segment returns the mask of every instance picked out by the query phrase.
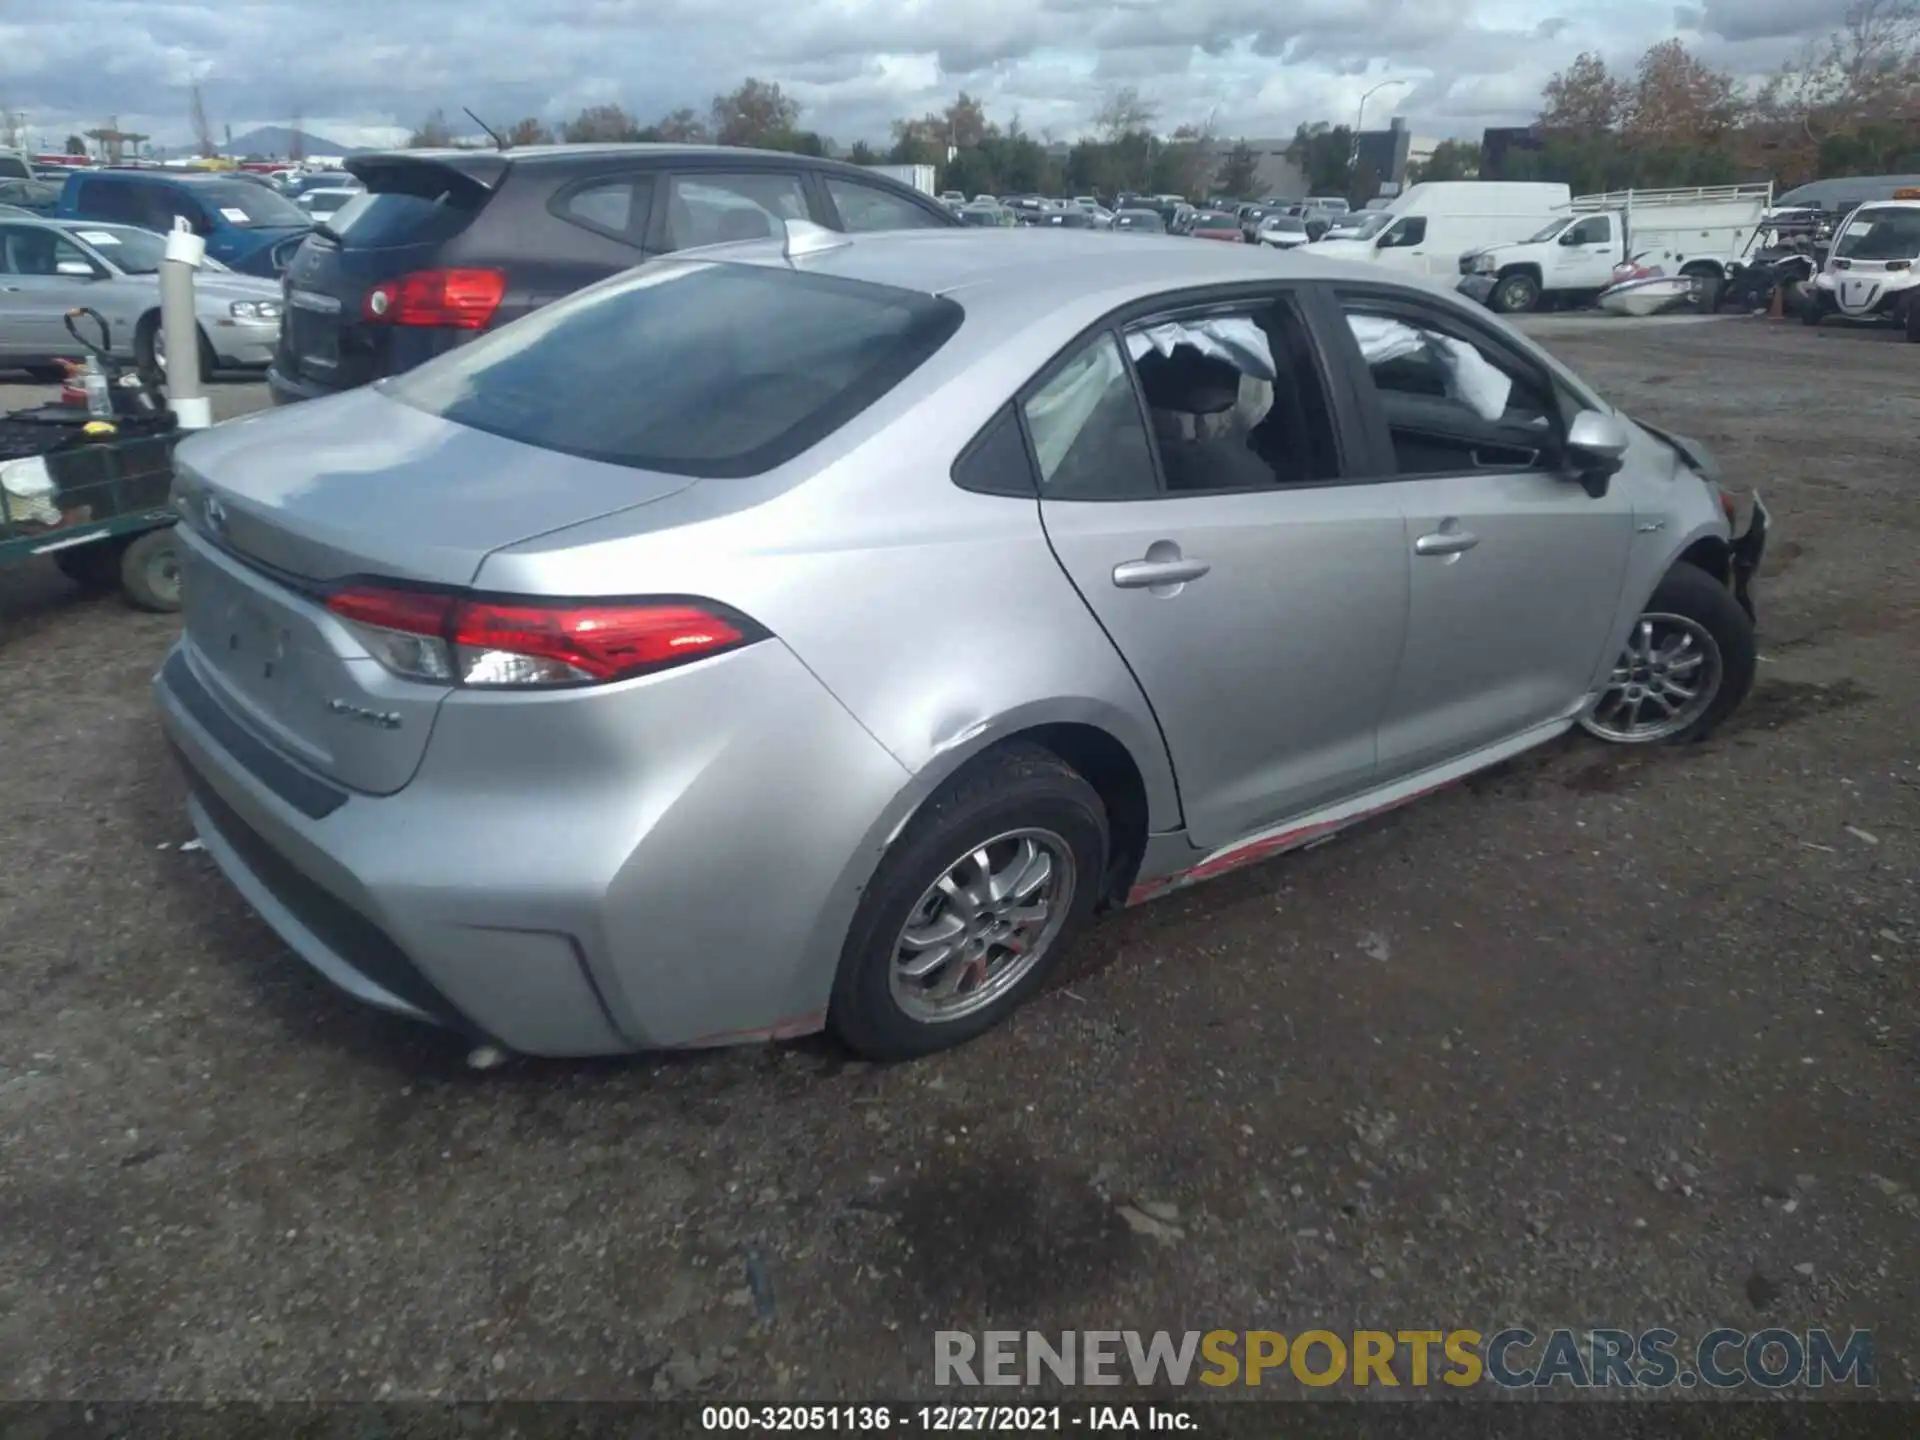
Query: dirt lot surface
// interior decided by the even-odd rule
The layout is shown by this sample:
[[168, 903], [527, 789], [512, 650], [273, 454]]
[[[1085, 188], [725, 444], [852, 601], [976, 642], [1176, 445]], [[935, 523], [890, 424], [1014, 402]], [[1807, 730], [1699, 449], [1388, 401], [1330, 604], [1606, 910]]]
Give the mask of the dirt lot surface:
[[[1010, 1025], [958, 1053], [902, 1068], [868, 1069], [818, 1043], [593, 1065], [518, 1062], [477, 1074], [444, 1038], [349, 1002], [294, 960], [195, 851], [146, 690], [174, 624], [78, 597], [48, 568], [0, 571], [0, 1396], [925, 1396], [935, 1329], [1474, 1327], [1873, 1328], [1881, 1395], [1920, 1394], [1920, 1004], [1920, 749], [1920, 346], [1731, 319], [1694, 325], [1543, 322], [1545, 342], [1633, 412], [1706, 441], [1774, 507], [1778, 535], [1759, 590], [1764, 664], [1749, 706], [1715, 741], [1684, 751], [1624, 755], [1570, 739], [1325, 846], [1135, 910], [1094, 930], [1065, 982]], [[1164, 1217], [1140, 1234], [1121, 1205]]]

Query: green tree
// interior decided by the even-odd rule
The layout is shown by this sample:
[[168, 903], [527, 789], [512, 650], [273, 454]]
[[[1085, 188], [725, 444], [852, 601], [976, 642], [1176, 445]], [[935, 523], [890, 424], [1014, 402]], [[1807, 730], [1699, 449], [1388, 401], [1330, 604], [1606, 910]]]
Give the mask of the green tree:
[[1226, 197], [1244, 199], [1252, 196], [1257, 183], [1258, 157], [1245, 140], [1236, 142], [1223, 159], [1215, 183], [1220, 193]]
[[537, 118], [529, 117], [516, 122], [507, 132], [505, 138], [509, 146], [547, 145], [553, 143], [553, 135], [547, 126]]
[[65, 153], [71, 156], [84, 157], [88, 154], [85, 138], [77, 134], [69, 134], [65, 142]]
[[617, 104], [608, 103], [586, 107], [562, 126], [562, 138], [569, 143], [615, 143], [636, 141], [641, 138], [640, 128], [630, 114]]
[[879, 163], [878, 154], [865, 140], [854, 142], [850, 148], [847, 157], [850, 163], [864, 166]]
[[1353, 187], [1353, 164], [1354, 134], [1349, 126], [1330, 126], [1326, 121], [1300, 125], [1286, 154], [1305, 178], [1310, 195], [1346, 196]]
[[1440, 142], [1425, 162], [1409, 167], [1409, 183], [1456, 181], [1478, 178], [1480, 159], [1480, 146], [1472, 142], [1451, 139]]

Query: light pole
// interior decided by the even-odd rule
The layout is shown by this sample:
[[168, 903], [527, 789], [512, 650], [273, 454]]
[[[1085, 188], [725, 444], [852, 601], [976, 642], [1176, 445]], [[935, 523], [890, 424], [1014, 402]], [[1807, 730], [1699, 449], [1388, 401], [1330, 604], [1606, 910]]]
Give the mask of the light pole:
[[1390, 79], [1377, 84], [1365, 92], [1359, 101], [1353, 143], [1350, 156], [1350, 169], [1357, 167], [1359, 155], [1360, 137], [1364, 128], [1364, 114], [1367, 101], [1382, 89], [1410, 84], [1413, 82], [1397, 79]]

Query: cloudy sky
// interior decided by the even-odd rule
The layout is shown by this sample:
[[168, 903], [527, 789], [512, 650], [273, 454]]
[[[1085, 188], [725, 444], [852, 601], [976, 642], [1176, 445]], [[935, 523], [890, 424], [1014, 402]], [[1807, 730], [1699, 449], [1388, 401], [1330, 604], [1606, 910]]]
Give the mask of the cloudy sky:
[[616, 100], [645, 120], [685, 104], [699, 107], [749, 74], [778, 81], [805, 104], [805, 124], [843, 141], [884, 138], [890, 119], [931, 109], [962, 89], [984, 98], [990, 115], [1063, 140], [1084, 132], [1104, 93], [1131, 84], [1158, 105], [1163, 126], [1213, 117], [1220, 134], [1283, 135], [1308, 118], [1350, 122], [1362, 93], [1384, 78], [1409, 82], [1370, 101], [1369, 125], [1401, 112], [1421, 136], [1476, 135], [1482, 126], [1530, 119], [1544, 78], [1587, 48], [1629, 64], [1648, 43], [1674, 36], [1736, 73], [1763, 74], [1808, 38], [1837, 25], [1847, 0], [1194, 0], [626, 0], [0, 0], [0, 108], [21, 112], [42, 148], [110, 116], [167, 144], [188, 141], [188, 84], [200, 80], [215, 128], [283, 124], [297, 111], [306, 129], [347, 144], [391, 144], [433, 107], [470, 107], [498, 126], [530, 114], [554, 121], [593, 103]]

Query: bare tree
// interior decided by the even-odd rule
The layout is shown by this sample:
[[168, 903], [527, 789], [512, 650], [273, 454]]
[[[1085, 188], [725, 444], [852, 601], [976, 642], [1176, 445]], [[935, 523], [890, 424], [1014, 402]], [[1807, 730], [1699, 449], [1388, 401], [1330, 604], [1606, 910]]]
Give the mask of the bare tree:
[[190, 86], [189, 117], [198, 153], [202, 157], [210, 157], [219, 152], [213, 128], [208, 116], [200, 83], [196, 81]]
[[411, 135], [408, 141], [408, 148], [446, 148], [453, 144], [453, 133], [442, 109], [435, 108]]
[[1707, 65], [1691, 54], [1679, 39], [1671, 39], [1651, 46], [1641, 58], [1626, 102], [1625, 129], [1629, 142], [1641, 146], [1691, 147], [1718, 143], [1739, 122], [1743, 106], [1738, 84], [1731, 76]]
[[537, 118], [527, 117], [515, 123], [506, 133], [506, 143], [511, 147], [552, 144], [553, 136], [549, 128]]
[[1126, 135], [1150, 130], [1158, 114], [1158, 107], [1132, 86], [1124, 86], [1111, 91], [1102, 102], [1094, 117], [1094, 124], [1101, 137], [1110, 143]]
[[733, 92], [715, 96], [711, 105], [711, 125], [717, 143], [730, 146], [756, 146], [778, 141], [796, 130], [800, 114], [800, 103], [785, 94], [777, 83], [749, 77]]
[[1841, 28], [1806, 46], [1762, 89], [1755, 106], [1761, 117], [1796, 129], [1814, 146], [1867, 124], [1920, 122], [1920, 0], [1862, 0], [1848, 12]]
[[707, 125], [691, 107], [681, 107], [662, 117], [654, 127], [660, 141], [678, 143], [707, 143], [711, 138], [711, 133]]

